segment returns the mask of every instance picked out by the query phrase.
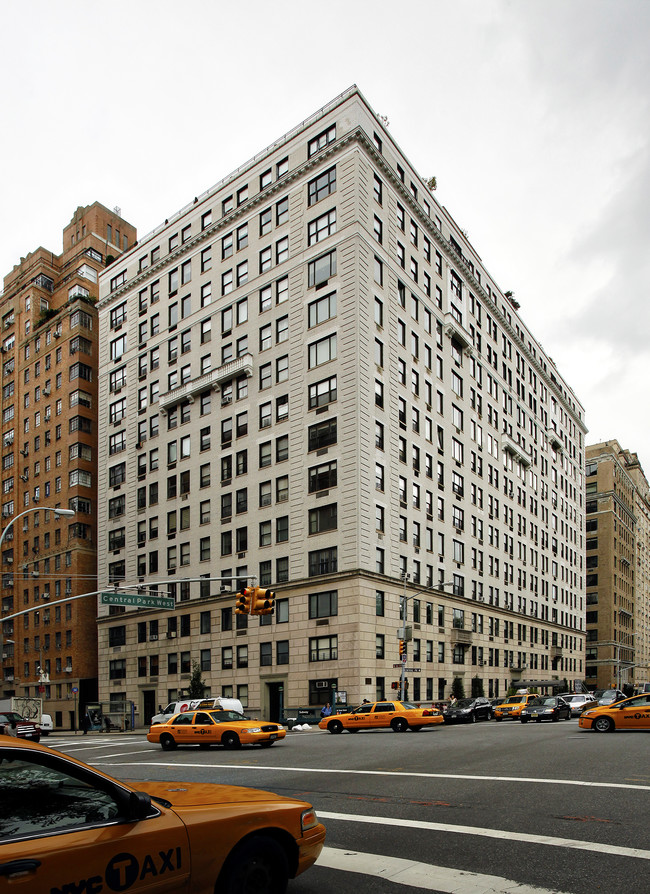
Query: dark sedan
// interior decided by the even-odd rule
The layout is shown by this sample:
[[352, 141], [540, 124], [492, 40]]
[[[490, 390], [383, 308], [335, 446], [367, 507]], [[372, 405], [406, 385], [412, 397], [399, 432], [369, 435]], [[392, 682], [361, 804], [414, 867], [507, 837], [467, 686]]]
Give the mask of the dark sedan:
[[479, 697], [475, 698], [467, 698], [459, 700], [454, 704], [449, 706], [443, 713], [445, 723], [460, 722], [464, 722], [473, 723], [479, 720], [491, 720], [493, 715], [492, 705], [487, 698]]
[[561, 719], [569, 720], [571, 716], [571, 710], [570, 705], [562, 698], [557, 696], [536, 698], [529, 702], [521, 712], [520, 719], [521, 723], [525, 723], [532, 719], [538, 723], [544, 720], [557, 721]]
[[610, 689], [608, 690], [597, 690], [594, 692], [594, 696], [597, 700], [599, 706], [614, 704], [625, 699], [626, 697], [622, 691], [618, 689]]

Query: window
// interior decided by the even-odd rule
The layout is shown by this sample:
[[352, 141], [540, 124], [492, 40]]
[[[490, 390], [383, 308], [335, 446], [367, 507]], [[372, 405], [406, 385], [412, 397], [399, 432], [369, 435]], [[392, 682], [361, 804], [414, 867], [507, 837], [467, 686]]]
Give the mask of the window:
[[337, 308], [336, 291], [308, 303], [308, 324], [309, 328], [316, 326], [336, 316]]
[[330, 462], [321, 464], [310, 468], [308, 472], [308, 487], [309, 493], [312, 493], [328, 489], [337, 485], [337, 462], [335, 460]]
[[310, 426], [308, 430], [308, 448], [310, 451], [322, 448], [337, 443], [337, 419], [330, 419]]
[[309, 638], [309, 658], [310, 662], [337, 660], [338, 656], [337, 635], [331, 636]]
[[310, 509], [308, 514], [309, 524], [309, 534], [314, 534], [337, 529], [337, 504], [333, 503], [325, 506], [321, 506], [314, 509]]
[[309, 594], [309, 619], [315, 619], [338, 615], [338, 592], [335, 590]]
[[336, 167], [334, 166], [320, 174], [308, 183], [308, 205], [311, 206], [331, 194], [336, 190]]
[[336, 125], [332, 125], [313, 139], [311, 139], [308, 144], [308, 157], [310, 158], [315, 154], [334, 142], [336, 138]]
[[332, 209], [309, 223], [308, 226], [308, 245], [310, 246], [326, 238], [336, 232], [336, 209]]
[[309, 409], [324, 406], [331, 402], [336, 401], [337, 397], [337, 377], [333, 376], [308, 386], [308, 405]]
[[308, 287], [313, 287], [327, 282], [330, 277], [336, 275], [337, 270], [336, 259], [336, 251], [332, 251], [308, 263]]
[[309, 370], [337, 358], [337, 337], [335, 333], [310, 344], [308, 347], [308, 360]]

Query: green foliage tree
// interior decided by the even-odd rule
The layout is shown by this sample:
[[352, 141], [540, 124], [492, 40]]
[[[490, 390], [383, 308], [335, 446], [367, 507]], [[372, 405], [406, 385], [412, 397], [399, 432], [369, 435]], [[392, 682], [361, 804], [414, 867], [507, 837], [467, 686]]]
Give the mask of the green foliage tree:
[[207, 687], [202, 677], [201, 667], [197, 661], [193, 661], [192, 666], [192, 672], [187, 691], [189, 698], [202, 698]]
[[465, 693], [463, 681], [461, 677], [454, 677], [451, 690], [451, 694], [458, 699], [465, 698]]
[[484, 697], [484, 690], [483, 681], [476, 675], [471, 682], [471, 693], [473, 698], [480, 697]]

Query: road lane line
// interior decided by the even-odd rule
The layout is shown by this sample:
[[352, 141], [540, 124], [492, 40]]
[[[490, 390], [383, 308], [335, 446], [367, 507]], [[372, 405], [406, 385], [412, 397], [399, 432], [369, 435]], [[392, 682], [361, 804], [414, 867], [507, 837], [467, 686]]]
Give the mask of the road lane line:
[[546, 835], [539, 835], [479, 827], [475, 827], [389, 817], [384, 817], [328, 812], [317, 809], [319, 819], [400, 827], [459, 834], [513, 841], [547, 846], [560, 847], [597, 853], [602, 856], [608, 855], [629, 857], [650, 860], [650, 851], [637, 848], [624, 847], [589, 841], [563, 838]]
[[[203, 769], [252, 770], [266, 770], [276, 772], [345, 775], [376, 776], [394, 779], [402, 778], [406, 779], [417, 778], [488, 782], [488, 781], [572, 786], [592, 788], [619, 789], [641, 791], [650, 791], [650, 785], [643, 785], [624, 783], [602, 782], [547, 778], [470, 775], [414, 772], [340, 769], [332, 768], [288, 767], [271, 766], [252, 764], [226, 764], [183, 762], [174, 761], [174, 766]], [[159, 766], [160, 762], [143, 761], [137, 766]], [[94, 760], [92, 765], [99, 765]]]
[[395, 884], [450, 894], [562, 894], [556, 890], [522, 884], [512, 880], [496, 876], [482, 874], [381, 855], [332, 848], [325, 846], [315, 865], [331, 869], [363, 874], [387, 880]]

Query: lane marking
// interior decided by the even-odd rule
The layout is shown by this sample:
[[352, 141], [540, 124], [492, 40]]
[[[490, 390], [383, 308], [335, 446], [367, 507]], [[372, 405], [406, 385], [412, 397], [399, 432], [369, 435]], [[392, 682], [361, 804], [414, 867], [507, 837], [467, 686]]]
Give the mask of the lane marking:
[[[178, 762], [174, 760], [174, 766], [197, 769], [256, 770], [265, 770], [281, 773], [300, 773], [372, 776], [409, 779], [414, 778], [458, 780], [464, 781], [530, 783], [534, 784], [557, 785], [596, 788], [650, 791], [650, 785], [644, 785], [625, 783], [603, 782], [530, 777], [488, 776], [414, 772], [315, 768], [269, 766], [253, 764], [233, 764]], [[160, 766], [161, 762], [141, 761], [134, 766]], [[99, 762], [93, 761], [93, 765], [97, 765], [105, 759], [102, 757]], [[114, 766], [121, 766], [117, 762]]]
[[601, 855], [609, 855], [629, 857], [650, 860], [650, 851], [637, 848], [632, 848], [546, 835], [539, 835], [503, 830], [405, 819], [329, 812], [317, 809], [319, 820], [328, 819], [346, 822], [361, 823], [409, 828], [490, 838], [549, 846], [560, 847], [597, 853]]
[[556, 890], [551, 891], [545, 888], [523, 884], [506, 878], [460, 870], [404, 859], [340, 849], [325, 847], [318, 859], [316, 866], [377, 877], [401, 885], [449, 894], [562, 894]]

